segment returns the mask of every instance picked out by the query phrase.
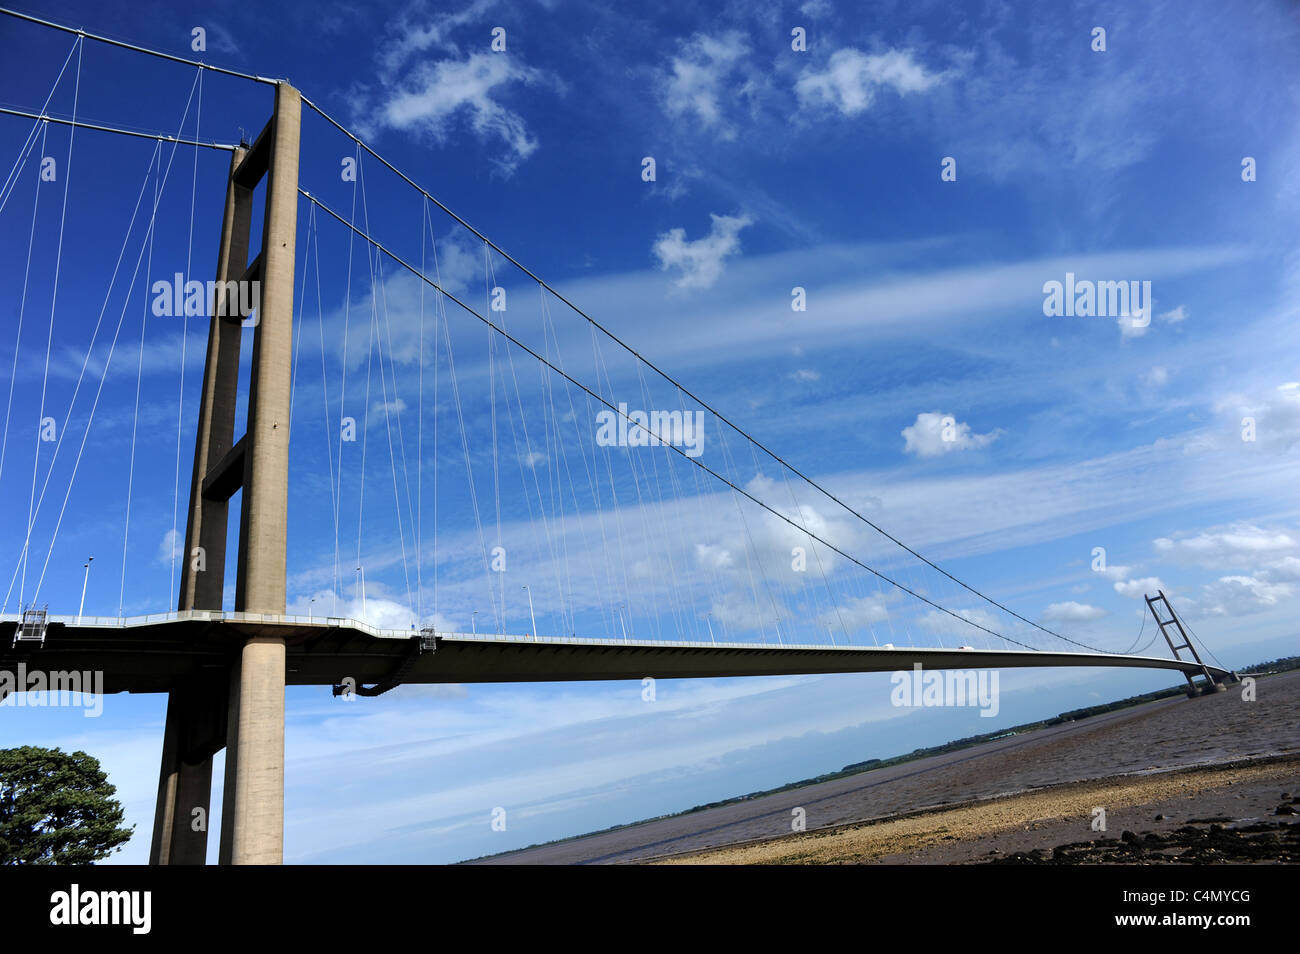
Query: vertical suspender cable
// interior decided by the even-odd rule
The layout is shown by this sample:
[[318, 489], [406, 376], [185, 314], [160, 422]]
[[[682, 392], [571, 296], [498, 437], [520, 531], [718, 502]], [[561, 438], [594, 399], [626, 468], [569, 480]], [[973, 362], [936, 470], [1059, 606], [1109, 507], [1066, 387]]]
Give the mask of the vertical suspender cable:
[[[63, 173], [64, 188], [50, 312], [50, 319], [40, 401], [38, 422], [45, 418], [45, 405], [48, 383], [50, 358], [61, 268], [64, 234], [71, 177], [71, 159], [76, 129], [75, 125], [70, 128], [68, 150]], [[36, 478], [42, 440], [41, 429], [38, 425], [36, 437], [31, 490], [29, 501], [28, 532], [29, 539], [33, 520]], [[79, 102], [79, 94], [84, 44], [79, 44], [72, 119], [76, 121]], [[20, 605], [24, 597], [28, 558], [28, 544], [24, 544], [22, 580], [19, 591]]]
[[151, 219], [148, 231], [148, 251], [143, 288], [144, 292], [137, 366], [137, 380], [133, 413], [124, 527], [118, 613], [119, 618], [124, 616], [124, 601], [130, 521], [136, 453], [143, 366], [143, 353], [149, 310], [149, 277], [152, 273], [152, 264], [156, 234], [156, 214], [159, 198], [159, 168], [155, 168], [155, 186], [154, 215]]
[[[177, 531], [184, 397], [188, 331], [188, 308], [183, 306], [180, 369], [178, 393], [173, 505], [171, 535], [169, 542], [170, 575], [169, 580], [169, 598], [176, 593], [175, 578], [178, 551]], [[195, 206], [197, 191], [198, 148], [195, 148], [192, 175], [192, 185], [185, 276], [187, 284], [191, 277]], [[199, 139], [200, 133], [203, 71], [199, 69], [197, 78], [198, 92], [195, 128], [195, 141]]]

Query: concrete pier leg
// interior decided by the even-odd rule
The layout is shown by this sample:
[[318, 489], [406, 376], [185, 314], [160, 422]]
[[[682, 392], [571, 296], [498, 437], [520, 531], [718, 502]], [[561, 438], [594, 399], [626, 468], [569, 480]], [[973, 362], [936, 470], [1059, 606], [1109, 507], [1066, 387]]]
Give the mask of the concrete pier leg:
[[229, 849], [228, 864], [281, 864], [283, 856], [284, 710], [285, 680], [285, 641], [281, 638], [252, 638], [244, 646], [239, 667], [237, 699], [231, 694], [237, 710], [231, 712], [234, 740], [229, 744], [226, 767], [227, 779], [233, 779], [231, 802], [223, 813], [222, 846]]
[[[207, 553], [207, 567], [192, 567], [182, 581], [180, 608], [222, 608], [227, 500], [242, 488], [240, 528], [234, 610], [256, 614], [284, 614], [286, 606], [286, 548], [293, 311], [301, 101], [298, 91], [283, 81], [277, 85], [272, 120], [250, 150], [237, 149], [232, 162], [218, 273], [223, 279], [260, 282], [256, 316], [238, 316], [254, 329], [244, 437], [232, 444], [241, 324], [216, 316], [212, 318], [187, 532], [187, 550]], [[250, 637], [238, 650], [214, 708], [224, 714], [219, 740], [228, 747], [219, 859], [230, 864], [280, 864], [283, 853], [284, 711], [286, 646], [283, 638]], [[204, 787], [181, 769], [170, 775], [166, 762], [160, 786], [159, 825], [172, 831], [171, 844], [177, 844], [182, 806], [177, 798], [192, 798]], [[266, 185], [261, 254], [252, 262], [246, 261], [253, 190], [265, 175]], [[212, 755], [187, 744], [168, 718], [169, 751], [195, 759]]]
[[179, 773], [178, 744], [177, 740], [180, 733], [179, 700], [175, 693], [169, 693], [159, 782], [154, 821], [150, 858], [150, 864], [170, 864], [170, 851]]
[[181, 761], [173, 813], [172, 843], [168, 864], [201, 865], [206, 864], [213, 760], [209, 757], [194, 765]]
[[[150, 864], [204, 864], [206, 860], [212, 769], [211, 754], [204, 754], [217, 744], [211, 738], [219, 729], [214, 714], [202, 711], [207, 701], [199, 691], [180, 689], [169, 694], [163, 752], [150, 858]], [[207, 734], [210, 740], [196, 752], [192, 747], [200, 736]]]
[[234, 812], [236, 797], [236, 784], [239, 747], [239, 716], [241, 673], [241, 660], [238, 656], [232, 667], [228, 695], [228, 709], [230, 716], [227, 731], [227, 743], [224, 773], [223, 802], [218, 864], [230, 865], [233, 850]]
[[[288, 493], [289, 417], [291, 398], [292, 337], [301, 99], [297, 90], [283, 82], [277, 88], [268, 165], [261, 264], [262, 292], [252, 352], [241, 517], [241, 555], [237, 571], [235, 609], [242, 612], [283, 614], [286, 607], [286, 544]], [[223, 820], [223, 844], [228, 838], [230, 864], [280, 864], [283, 854], [284, 707], [286, 646], [284, 638], [253, 637], [243, 646], [239, 666], [237, 707], [230, 710], [236, 744], [227, 759], [227, 776], [234, 772], [233, 804]]]
[[[239, 375], [241, 325], [211, 315], [199, 414], [178, 604], [178, 609], [222, 609], [228, 504], [226, 498], [210, 498], [201, 493], [206, 476], [233, 447]], [[169, 693], [164, 744], [150, 860], [150, 864], [204, 864], [206, 860], [213, 754], [223, 746], [227, 716], [225, 680], [202, 676], [192, 685], [177, 686]], [[253, 191], [234, 182], [234, 174], [248, 151], [241, 147], [232, 152], [215, 277], [222, 283], [239, 277], [247, 264]], [[202, 809], [202, 823], [196, 832], [195, 808]]]
[[286, 554], [289, 446], [289, 416], [291, 401], [296, 220], [297, 212], [301, 96], [296, 90], [282, 83], [277, 88], [272, 142], [268, 165], [261, 264], [262, 284], [258, 320], [252, 349], [240, 532], [241, 554], [237, 570], [235, 605], [237, 611], [283, 614], [286, 606]]

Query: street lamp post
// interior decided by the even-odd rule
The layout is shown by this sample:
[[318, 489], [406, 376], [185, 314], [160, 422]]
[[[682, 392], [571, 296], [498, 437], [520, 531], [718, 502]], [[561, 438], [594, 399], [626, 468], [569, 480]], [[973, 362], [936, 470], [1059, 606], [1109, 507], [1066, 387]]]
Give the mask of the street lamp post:
[[473, 611], [471, 615], [472, 621], [472, 629], [473, 635], [477, 636], [476, 629], [476, 621], [477, 611]]
[[706, 613], [706, 620], [711, 638], [711, 642], [716, 643], [716, 639], [713, 632], [711, 625], [711, 613]]
[[359, 581], [359, 585], [362, 607], [362, 616], [365, 617], [366, 613], [365, 591], [364, 576], [364, 567], [359, 565], [357, 569]]
[[626, 627], [623, 618], [623, 609], [626, 604], [620, 603], [618, 606], [618, 612], [619, 620], [625, 642], [629, 641]]
[[530, 611], [530, 618], [532, 622], [532, 631], [533, 639], [537, 640], [537, 630], [533, 606], [533, 602], [531, 596], [531, 592], [528, 585], [523, 585], [523, 589], [527, 592]]
[[80, 624], [84, 609], [84, 604], [88, 580], [90, 566], [94, 556], [90, 556], [84, 565], [83, 589], [82, 589], [78, 615], [78, 623]]

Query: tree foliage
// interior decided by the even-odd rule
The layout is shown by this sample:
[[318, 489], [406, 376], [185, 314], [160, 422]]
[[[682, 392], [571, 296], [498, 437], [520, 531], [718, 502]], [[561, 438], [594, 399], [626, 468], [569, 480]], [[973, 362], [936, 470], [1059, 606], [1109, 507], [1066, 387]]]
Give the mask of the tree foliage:
[[26, 746], [0, 750], [0, 864], [88, 864], [112, 854], [133, 835], [134, 827], [120, 827], [125, 813], [97, 759], [82, 751], [67, 753], [59, 749]]

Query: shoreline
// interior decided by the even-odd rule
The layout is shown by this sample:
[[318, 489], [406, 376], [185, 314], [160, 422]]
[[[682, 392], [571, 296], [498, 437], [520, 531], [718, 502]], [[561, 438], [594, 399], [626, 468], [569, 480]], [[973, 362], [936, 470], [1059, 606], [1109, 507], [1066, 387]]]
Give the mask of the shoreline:
[[[1122, 846], [1117, 863], [1134, 863], [1139, 855], [1145, 863], [1171, 861], [1210, 835], [1224, 846], [1216, 849], [1232, 859], [1231, 842], [1255, 843], [1251, 860], [1288, 862], [1296, 858], [1294, 844], [1300, 832], [1295, 823], [1300, 804], [1300, 754], [1286, 753], [1205, 765], [1132, 773], [1064, 783], [895, 814], [844, 825], [646, 859], [649, 864], [868, 864], [1105, 863], [1115, 846]], [[1106, 810], [1106, 831], [1092, 831], [1095, 807]], [[1277, 850], [1259, 850], [1259, 839], [1277, 842]]]
[[[798, 808], [809, 831], [828, 832], [851, 826], [988, 803], [992, 800], [1111, 780], [1130, 786], [1172, 777], [1172, 771], [1221, 770], [1278, 755], [1300, 755], [1295, 726], [1300, 723], [1300, 669], [1260, 679], [1257, 702], [1236, 691], [1193, 698], [1164, 698], [894, 764], [695, 811], [479, 859], [475, 864], [634, 864], [790, 838]], [[1059, 825], [1057, 845], [1090, 837], [1090, 817], [1060, 823], [1064, 810], [1032, 820], [1041, 825]], [[985, 850], [1009, 854], [1046, 845], [1042, 840], [1017, 845], [1004, 838], [992, 840]], [[1147, 825], [1151, 818], [1115, 816], [1119, 803], [1108, 808], [1110, 829]], [[1275, 802], [1255, 807], [1256, 814], [1276, 809], [1281, 791], [1294, 791], [1288, 784], [1269, 795]], [[955, 864], [972, 860], [968, 855], [945, 852], [941, 859]], [[1214, 814], [1239, 815], [1222, 806]], [[1085, 815], [1099, 803], [1083, 807]]]

